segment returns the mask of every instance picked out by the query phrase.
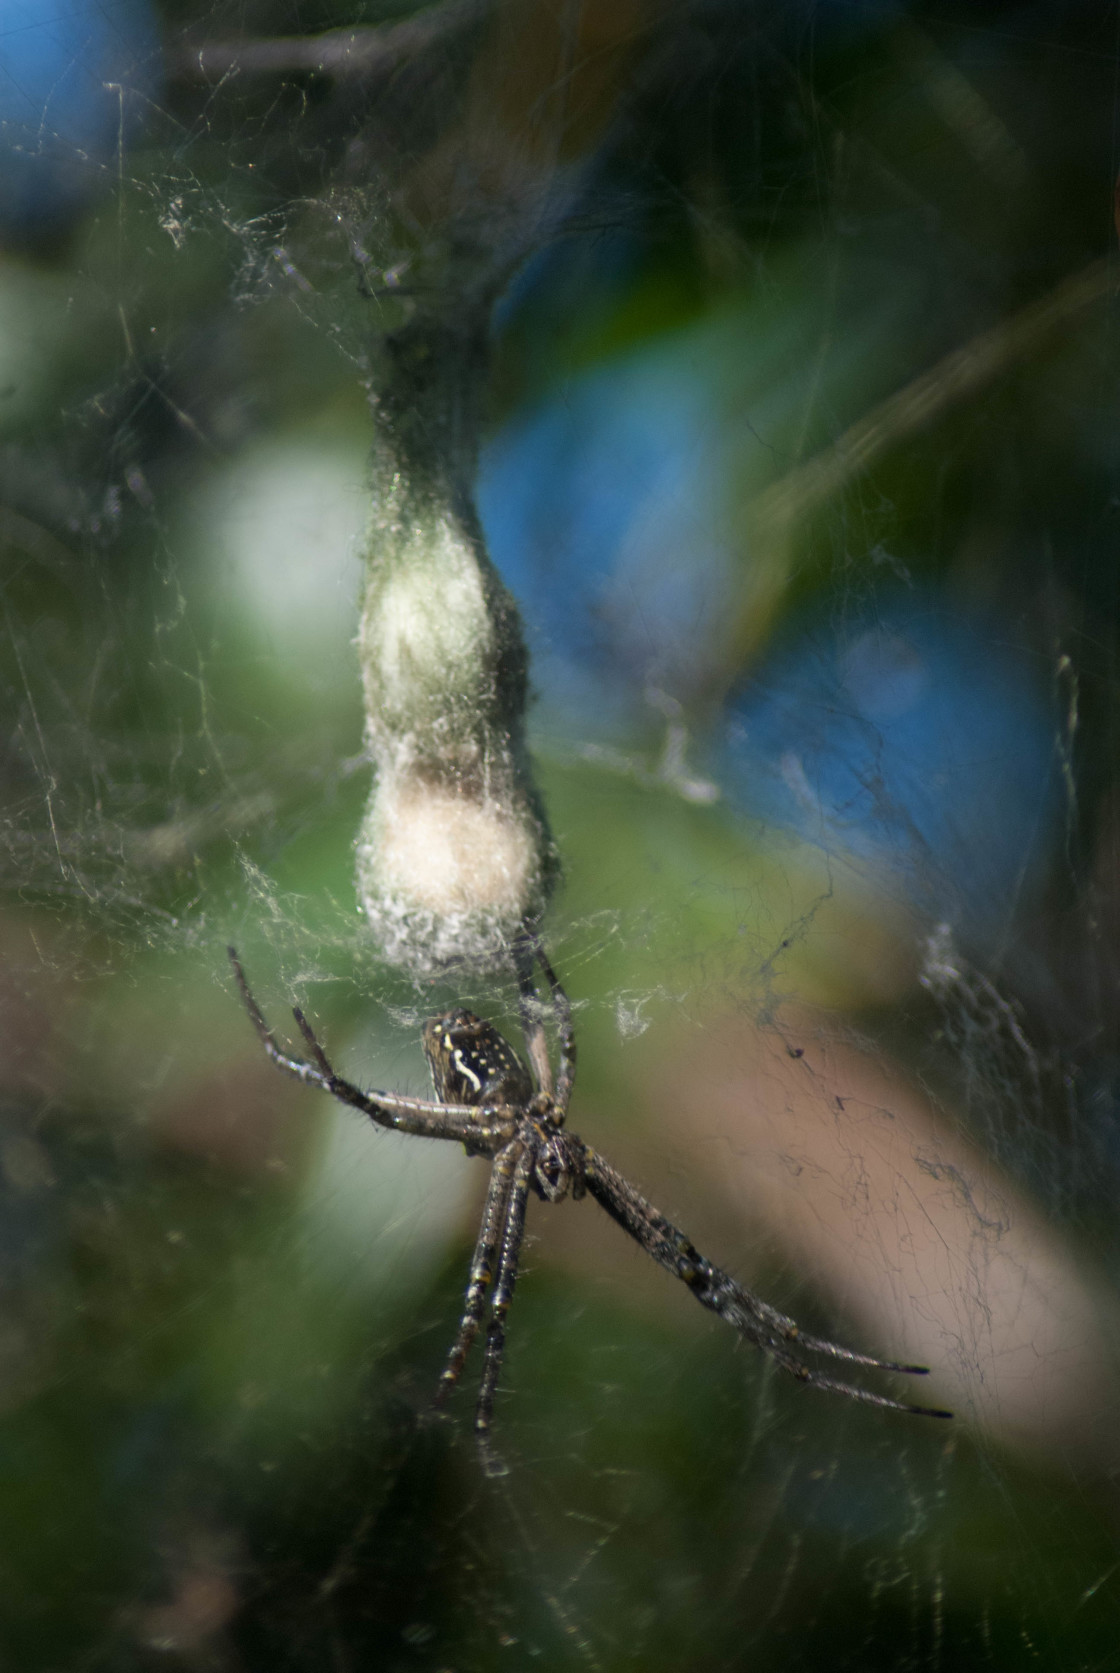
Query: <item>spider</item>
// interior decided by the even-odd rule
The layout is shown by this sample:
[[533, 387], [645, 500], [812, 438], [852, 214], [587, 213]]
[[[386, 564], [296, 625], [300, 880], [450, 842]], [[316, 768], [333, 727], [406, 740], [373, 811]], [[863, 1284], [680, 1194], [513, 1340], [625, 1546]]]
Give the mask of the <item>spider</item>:
[[[539, 942], [518, 954], [522, 1025], [530, 1068], [496, 1029], [466, 1009], [452, 1009], [426, 1021], [421, 1036], [436, 1096], [434, 1101], [379, 1091], [364, 1092], [335, 1072], [300, 1008], [292, 1011], [312, 1061], [290, 1056], [278, 1043], [253, 996], [234, 948], [227, 949], [242, 998], [269, 1059], [288, 1073], [354, 1107], [382, 1127], [419, 1136], [463, 1142], [467, 1154], [490, 1157], [492, 1169], [458, 1329], [434, 1401], [440, 1407], [455, 1388], [488, 1309], [484, 1361], [474, 1426], [481, 1440], [488, 1435], [505, 1346], [505, 1324], [515, 1287], [530, 1195], [552, 1203], [589, 1196], [659, 1264], [688, 1286], [695, 1297], [802, 1383], [876, 1406], [923, 1416], [949, 1418], [948, 1411], [909, 1404], [821, 1373], [803, 1362], [794, 1349], [888, 1372], [923, 1376], [928, 1368], [878, 1359], [802, 1332], [794, 1321], [761, 1300], [698, 1252], [685, 1234], [655, 1208], [595, 1150], [564, 1127], [574, 1080], [576, 1049], [569, 1002]], [[535, 958], [547, 979], [559, 1042], [558, 1067], [554, 1082], [533, 970]]]

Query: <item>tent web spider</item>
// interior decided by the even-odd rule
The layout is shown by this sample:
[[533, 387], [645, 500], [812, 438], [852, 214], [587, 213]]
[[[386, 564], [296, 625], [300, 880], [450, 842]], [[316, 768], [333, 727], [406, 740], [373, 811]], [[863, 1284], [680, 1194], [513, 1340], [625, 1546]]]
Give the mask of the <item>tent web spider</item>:
[[[574, 1079], [576, 1050], [569, 1002], [539, 943], [523, 945], [518, 957], [522, 1028], [532, 1071], [494, 1027], [463, 1008], [442, 1013], [425, 1023], [421, 1037], [437, 1098], [428, 1100], [379, 1091], [365, 1092], [335, 1073], [300, 1008], [292, 1011], [312, 1061], [291, 1057], [278, 1044], [252, 994], [235, 949], [227, 949], [243, 1001], [269, 1058], [286, 1072], [356, 1108], [380, 1126], [425, 1137], [461, 1141], [469, 1154], [491, 1158], [492, 1170], [458, 1330], [434, 1399], [441, 1406], [458, 1382], [489, 1303], [484, 1362], [475, 1419], [479, 1437], [488, 1435], [505, 1344], [505, 1322], [515, 1286], [530, 1192], [550, 1203], [589, 1194], [653, 1259], [686, 1284], [698, 1300], [803, 1383], [879, 1407], [930, 1417], [951, 1417], [948, 1411], [908, 1404], [820, 1373], [799, 1359], [793, 1348], [862, 1366], [909, 1375], [926, 1374], [927, 1368], [881, 1360], [810, 1335], [701, 1255], [687, 1238], [592, 1148], [564, 1127]], [[547, 979], [559, 1040], [559, 1063], [554, 1083], [533, 968], [535, 958]]]

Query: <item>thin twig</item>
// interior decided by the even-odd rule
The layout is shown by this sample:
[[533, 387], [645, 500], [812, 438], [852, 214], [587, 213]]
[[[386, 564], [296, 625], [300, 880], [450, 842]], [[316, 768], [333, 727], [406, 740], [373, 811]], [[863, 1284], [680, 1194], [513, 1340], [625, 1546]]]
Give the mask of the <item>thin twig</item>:
[[776, 530], [813, 510], [874, 464], [887, 450], [923, 428], [1002, 373], [1056, 327], [1077, 312], [1111, 293], [1116, 284], [1112, 260], [1102, 258], [1060, 283], [1054, 290], [950, 354], [906, 386], [875, 406], [827, 448], [771, 485], [752, 504], [751, 521], [756, 530]]
[[318, 72], [339, 79], [362, 79], [394, 68], [416, 57], [437, 41], [483, 17], [488, 8], [481, 0], [447, 0], [409, 19], [379, 28], [342, 28], [307, 37], [253, 38], [186, 43], [167, 50], [166, 63], [167, 73], [178, 80], [212, 82], [231, 75], [259, 75]]
[[873, 467], [889, 450], [928, 427], [951, 409], [996, 380], [1075, 314], [1113, 294], [1117, 284], [1114, 259], [1102, 257], [1074, 274], [1006, 320], [972, 339], [871, 409], [830, 445], [765, 488], [747, 509], [755, 574], [763, 580], [749, 592], [746, 606], [731, 624], [709, 697], [714, 699], [727, 687], [765, 630], [792, 566], [790, 545], [796, 525]]

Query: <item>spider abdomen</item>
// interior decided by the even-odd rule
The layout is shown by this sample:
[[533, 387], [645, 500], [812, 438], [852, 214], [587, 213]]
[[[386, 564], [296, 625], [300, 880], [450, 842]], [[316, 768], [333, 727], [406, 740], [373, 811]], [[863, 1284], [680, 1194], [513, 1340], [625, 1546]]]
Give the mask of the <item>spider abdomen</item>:
[[456, 1009], [430, 1019], [423, 1028], [422, 1043], [438, 1101], [449, 1104], [524, 1107], [533, 1097], [533, 1085], [525, 1064], [497, 1029], [468, 1010]]

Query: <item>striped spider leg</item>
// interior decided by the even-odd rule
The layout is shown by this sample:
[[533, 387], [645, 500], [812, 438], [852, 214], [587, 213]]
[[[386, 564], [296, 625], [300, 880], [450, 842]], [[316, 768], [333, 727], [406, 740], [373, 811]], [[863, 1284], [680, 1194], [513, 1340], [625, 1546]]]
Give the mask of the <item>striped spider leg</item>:
[[583, 1146], [585, 1188], [607, 1214], [659, 1264], [682, 1280], [700, 1303], [734, 1326], [745, 1340], [762, 1349], [800, 1382], [868, 1404], [927, 1417], [949, 1418], [953, 1414], [945, 1410], [902, 1402], [856, 1385], [837, 1380], [802, 1362], [794, 1349], [884, 1371], [909, 1375], [928, 1375], [928, 1367], [878, 1359], [802, 1332], [794, 1320], [774, 1309], [698, 1253], [686, 1236], [647, 1201], [633, 1186], [589, 1146]]
[[[268, 1056], [285, 1072], [336, 1097], [388, 1129], [464, 1143], [467, 1154], [489, 1157], [492, 1169], [460, 1321], [434, 1400], [441, 1406], [458, 1383], [471, 1348], [486, 1320], [485, 1351], [474, 1429], [486, 1441], [505, 1348], [505, 1323], [516, 1285], [529, 1195], [550, 1203], [590, 1195], [620, 1228], [659, 1264], [686, 1284], [701, 1304], [718, 1315], [800, 1382], [868, 1404], [921, 1416], [948, 1418], [948, 1411], [906, 1403], [824, 1374], [804, 1362], [797, 1350], [891, 1373], [923, 1375], [927, 1368], [875, 1358], [810, 1335], [698, 1253], [686, 1235], [656, 1209], [596, 1151], [564, 1128], [574, 1080], [576, 1050], [569, 1002], [538, 941], [526, 936], [514, 950], [528, 1065], [493, 1026], [463, 1008], [444, 1012], [425, 1023], [421, 1039], [433, 1080], [434, 1100], [360, 1089], [335, 1072], [300, 1009], [292, 1011], [311, 1060], [290, 1056], [278, 1043], [252, 995], [235, 950], [228, 951], [243, 1002]], [[554, 1081], [534, 967], [544, 972], [558, 1043], [558, 1064]]]

